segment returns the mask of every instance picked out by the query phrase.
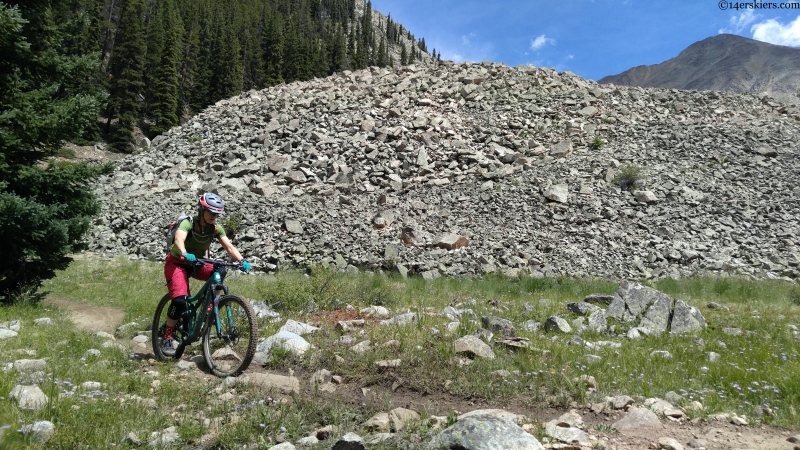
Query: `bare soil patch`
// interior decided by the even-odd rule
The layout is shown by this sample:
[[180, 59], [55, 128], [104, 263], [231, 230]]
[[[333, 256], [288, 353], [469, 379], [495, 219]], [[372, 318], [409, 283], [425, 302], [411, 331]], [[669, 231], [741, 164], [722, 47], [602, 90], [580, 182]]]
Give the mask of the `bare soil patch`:
[[113, 334], [124, 318], [124, 311], [114, 308], [91, 305], [68, 299], [49, 296], [44, 301], [45, 306], [52, 306], [64, 309], [68, 311], [71, 320], [78, 329], [89, 331], [103, 331]]

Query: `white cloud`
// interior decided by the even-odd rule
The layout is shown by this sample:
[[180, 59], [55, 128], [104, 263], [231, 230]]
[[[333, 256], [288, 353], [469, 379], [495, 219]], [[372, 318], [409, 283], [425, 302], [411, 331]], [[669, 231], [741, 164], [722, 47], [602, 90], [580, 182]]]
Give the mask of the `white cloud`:
[[729, 23], [731, 28], [724, 28], [719, 30], [719, 34], [740, 34], [744, 30], [759, 17], [755, 14], [754, 10], [749, 9], [742, 13], [738, 16], [734, 16], [730, 18]]
[[795, 20], [785, 25], [774, 19], [770, 19], [766, 21], [756, 24], [751, 27], [751, 31], [753, 34], [753, 39], [773, 44], [789, 46], [800, 47], [800, 15]]
[[475, 33], [471, 33], [468, 35], [463, 35], [461, 38], [463, 46], [464, 45], [469, 45], [470, 43], [471, 38], [473, 38], [477, 35]]
[[537, 50], [546, 45], [555, 45], [555, 40], [551, 38], [547, 38], [544, 34], [539, 36], [535, 39], [531, 41], [531, 50]]

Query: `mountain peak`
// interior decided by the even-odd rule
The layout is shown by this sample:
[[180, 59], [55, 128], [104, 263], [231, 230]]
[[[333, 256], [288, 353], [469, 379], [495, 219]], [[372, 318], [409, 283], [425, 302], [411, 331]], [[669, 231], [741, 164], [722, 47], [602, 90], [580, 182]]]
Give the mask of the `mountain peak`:
[[610, 84], [650, 87], [760, 93], [766, 92], [776, 99], [788, 104], [800, 104], [800, 48], [775, 45], [731, 34], [719, 34], [694, 43], [679, 53], [676, 57], [659, 64], [638, 66], [616, 75], [608, 76], [598, 81], [602, 84]]

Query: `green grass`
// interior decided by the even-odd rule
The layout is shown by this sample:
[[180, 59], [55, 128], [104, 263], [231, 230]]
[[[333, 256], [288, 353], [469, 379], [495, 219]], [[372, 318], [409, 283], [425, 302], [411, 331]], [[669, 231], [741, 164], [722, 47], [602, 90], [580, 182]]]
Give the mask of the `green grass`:
[[[792, 326], [800, 324], [796, 287], [785, 282], [722, 278], [695, 278], [657, 281], [652, 286], [701, 310], [710, 326], [695, 336], [659, 336], [630, 341], [623, 336], [584, 332], [580, 336], [588, 342], [611, 340], [622, 343], [622, 348], [589, 349], [567, 344], [571, 336], [519, 330], [522, 323], [530, 318], [542, 323], [553, 314], [571, 321], [577, 318], [566, 310], [566, 303], [581, 300], [589, 293], [613, 293], [618, 285], [603, 280], [508, 278], [495, 275], [471, 279], [407, 279], [379, 274], [342, 275], [321, 267], [308, 272], [287, 272], [272, 276], [229, 276], [231, 291], [275, 306], [285, 320], [260, 323], [260, 336], [270, 336], [289, 318], [318, 324], [322, 330], [305, 337], [315, 348], [303, 356], [275, 352], [268, 369], [283, 372], [293, 369], [305, 387], [310, 374], [323, 367], [344, 378], [347, 384], [384, 392], [399, 381], [406, 395], [447, 394], [455, 405], [477, 399], [499, 406], [512, 405], [532, 410], [598, 402], [606, 396], [625, 394], [640, 400], [674, 391], [684, 396], [684, 407], [696, 399], [705, 409], [689, 413], [695, 419], [722, 412], [742, 414], [764, 423], [793, 428], [800, 426], [800, 348]], [[21, 320], [23, 330], [17, 338], [0, 340], [0, 367], [21, 358], [46, 358], [48, 369], [34, 379], [13, 369], [0, 378], [0, 425], [10, 425], [0, 440], [4, 448], [107, 448], [113, 443], [128, 449], [122, 438], [131, 431], [147, 442], [151, 433], [175, 424], [184, 441], [198, 442], [205, 435], [213, 434], [219, 448], [235, 448], [246, 443], [268, 448], [279, 435], [294, 441], [327, 424], [363, 434], [360, 425], [377, 412], [392, 409], [391, 399], [361, 404], [306, 390], [275, 403], [246, 386], [216, 390], [222, 381], [209, 376], [186, 375], [172, 364], [133, 359], [123, 351], [102, 348], [103, 338], [75, 330], [64, 311], [32, 303], [0, 308], [0, 321]], [[91, 259], [76, 261], [42, 288], [52, 297], [123, 310], [126, 322], [135, 321], [145, 330], [157, 301], [166, 292], [161, 266], [154, 262]], [[482, 315], [506, 317], [517, 325], [517, 335], [530, 339], [530, 348], [513, 350], [494, 343], [495, 360], [475, 360], [467, 367], [461, 366], [452, 341], [479, 328]], [[367, 325], [355, 341], [370, 340], [373, 348], [362, 354], [331, 343], [342, 335], [328, 318], [332, 309], [343, 311], [347, 304], [357, 309], [382, 304], [396, 314], [413, 310], [420, 319], [411, 325]], [[20, 410], [7, 399], [16, 384], [37, 384], [50, 398], [50, 405], [41, 411]], [[49, 420], [56, 424], [56, 436], [43, 447], [15, 430], [36, 420]], [[455, 331], [448, 331], [442, 310], [449, 305], [474, 311], [474, 317], [463, 315]], [[411, 440], [435, 433], [426, 419], [402, 432]], [[86, 381], [106, 383], [98, 392], [59, 396]], [[376, 368], [375, 360], [402, 359], [401, 367], [389, 370]], [[597, 380], [597, 392], [590, 392], [577, 378], [589, 374]], [[772, 408], [774, 416], [756, 418], [753, 413], [758, 406]], [[34, 326], [33, 319], [50, 316], [56, 323], [49, 326]], [[673, 357], [667, 360], [649, 356], [655, 350], [668, 350]], [[747, 331], [741, 336], [726, 335], [723, 329], [733, 327]], [[706, 359], [709, 351], [722, 354], [722, 360], [713, 364]], [[524, 318], [520, 312], [525, 303], [533, 304], [534, 312]], [[101, 350], [102, 356], [80, 359], [91, 348]], [[425, 410], [420, 414], [449, 416], [453, 412]], [[586, 354], [601, 356], [600, 363], [589, 364]], [[156, 401], [156, 408], [135, 400], [139, 397]], [[501, 369], [512, 373], [507, 378], [490, 374]], [[723, 304], [727, 309], [708, 309], [708, 302]], [[234, 394], [230, 401], [219, 400], [226, 391]], [[20, 354], [19, 349], [35, 351], [35, 356]], [[695, 345], [695, 337], [703, 338], [703, 347]], [[383, 347], [391, 339], [400, 345]], [[616, 324], [618, 332], [631, 325]]]

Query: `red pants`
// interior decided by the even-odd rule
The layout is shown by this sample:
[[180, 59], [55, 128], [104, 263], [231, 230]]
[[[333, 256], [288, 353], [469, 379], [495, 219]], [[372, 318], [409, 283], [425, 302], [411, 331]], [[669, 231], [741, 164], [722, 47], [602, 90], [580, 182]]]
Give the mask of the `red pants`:
[[208, 280], [211, 276], [213, 272], [213, 265], [209, 263], [205, 263], [201, 266], [195, 266], [194, 263], [189, 263], [179, 260], [168, 253], [164, 268], [164, 273], [166, 280], [169, 293], [171, 299], [181, 296], [188, 296], [189, 292], [189, 287], [188, 280], [189, 276], [202, 281]]

